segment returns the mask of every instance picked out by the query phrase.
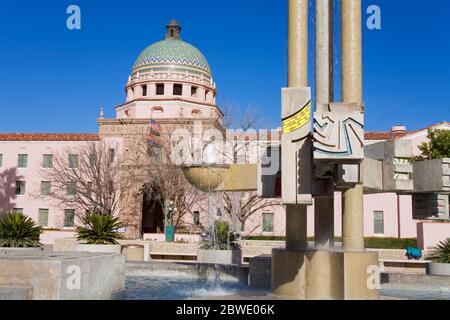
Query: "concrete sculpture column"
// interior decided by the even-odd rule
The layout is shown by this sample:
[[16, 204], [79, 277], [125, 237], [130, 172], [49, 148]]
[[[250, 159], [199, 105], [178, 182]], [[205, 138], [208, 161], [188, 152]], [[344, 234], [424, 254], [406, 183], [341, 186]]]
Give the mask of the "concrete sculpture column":
[[[315, 81], [316, 103], [316, 112], [327, 112], [329, 103], [334, 101], [334, 76], [333, 67], [334, 63], [333, 44], [333, 0], [320, 0], [315, 2]], [[334, 197], [315, 197], [315, 246], [334, 246]]]
[[[308, 87], [308, 0], [289, 0], [288, 35], [288, 87], [295, 88]], [[286, 223], [287, 227], [286, 231], [287, 245], [292, 248], [306, 248], [307, 244], [307, 205], [287, 205], [286, 210]]]
[[322, 105], [334, 101], [334, 83], [333, 79], [334, 75], [333, 68], [334, 63], [333, 44], [333, 0], [321, 0], [315, 2], [315, 22], [316, 26], [315, 33], [315, 37], [316, 41], [315, 46], [316, 51], [315, 54], [315, 78], [316, 100], [316, 107], [317, 111], [325, 111], [326, 107]]
[[289, 14], [288, 21], [289, 19], [288, 32], [288, 87], [308, 87], [308, 0], [289, 0]]
[[[363, 102], [362, 95], [362, 36], [361, 13], [361, 0], [342, 0], [341, 5], [342, 37], [341, 35], [342, 47], [342, 95], [344, 103], [354, 103], [362, 106]], [[343, 192], [343, 243], [345, 251], [364, 251], [363, 212], [363, 185], [358, 185]]]

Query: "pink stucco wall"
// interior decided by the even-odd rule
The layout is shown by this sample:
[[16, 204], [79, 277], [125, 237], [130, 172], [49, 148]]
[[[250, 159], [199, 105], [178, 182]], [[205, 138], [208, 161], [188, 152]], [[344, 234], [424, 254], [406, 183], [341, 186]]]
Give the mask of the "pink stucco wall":
[[418, 246], [422, 249], [429, 249], [434, 247], [442, 241], [446, 240], [446, 239], [450, 238], [450, 223], [436, 222], [420, 222], [418, 225], [417, 232]]
[[[0, 171], [0, 184], [3, 186], [0, 189], [0, 214], [9, 212], [17, 208], [23, 209], [24, 214], [29, 216], [37, 222], [39, 209], [49, 209], [49, 215], [48, 228], [57, 228], [62, 229], [64, 222], [64, 209], [71, 209], [61, 205], [54, 200], [47, 198], [40, 197], [40, 187], [42, 179], [41, 173], [43, 169], [42, 164], [44, 154], [54, 154], [63, 153], [68, 149], [74, 149], [86, 142], [70, 141], [0, 141], [0, 152], [3, 156], [3, 162]], [[15, 189], [16, 181], [26, 181], [25, 195], [15, 195]], [[18, 154], [28, 154], [27, 168], [18, 168]], [[82, 212], [76, 212], [77, 216]], [[75, 218], [76, 223], [80, 221]]]

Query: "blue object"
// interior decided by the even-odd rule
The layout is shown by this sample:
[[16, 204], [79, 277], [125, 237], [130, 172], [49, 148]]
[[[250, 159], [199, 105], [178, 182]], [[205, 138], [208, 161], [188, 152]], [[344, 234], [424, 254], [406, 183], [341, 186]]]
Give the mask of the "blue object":
[[166, 226], [165, 229], [165, 238], [166, 242], [168, 242], [173, 243], [175, 240], [175, 227], [173, 226]]
[[418, 260], [418, 259], [422, 258], [422, 251], [421, 249], [412, 247], [408, 247], [406, 253], [406, 255], [410, 260], [414, 259]]

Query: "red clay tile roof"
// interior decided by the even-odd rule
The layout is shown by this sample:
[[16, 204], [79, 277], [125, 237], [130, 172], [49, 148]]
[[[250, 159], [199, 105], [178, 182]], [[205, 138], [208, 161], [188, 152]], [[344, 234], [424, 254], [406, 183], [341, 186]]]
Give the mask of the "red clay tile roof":
[[0, 134], [0, 141], [99, 141], [99, 134]]
[[408, 132], [392, 132], [388, 131], [390, 132], [365, 132], [365, 140], [387, 140], [393, 138], [399, 138], [404, 136], [408, 134]]

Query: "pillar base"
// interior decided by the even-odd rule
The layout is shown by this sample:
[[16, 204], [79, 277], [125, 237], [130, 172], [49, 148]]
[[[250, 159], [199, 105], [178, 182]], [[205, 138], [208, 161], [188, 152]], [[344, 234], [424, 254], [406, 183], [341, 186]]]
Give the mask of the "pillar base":
[[379, 273], [377, 273], [378, 261], [378, 254], [370, 252], [353, 252], [310, 250], [300, 250], [294, 251], [275, 248], [272, 252], [272, 291], [275, 295], [297, 299], [312, 300], [374, 300], [379, 298]]
[[345, 252], [344, 256], [345, 276], [344, 274], [345, 288], [345, 300], [377, 300], [380, 296], [379, 288], [380, 282], [380, 276], [378, 268], [379, 266], [379, 256], [377, 252]]
[[272, 253], [272, 288], [274, 294], [281, 296], [299, 299], [314, 300], [335, 300], [344, 299], [344, 257], [342, 252], [322, 251], [312, 250], [294, 251], [274, 249]]

